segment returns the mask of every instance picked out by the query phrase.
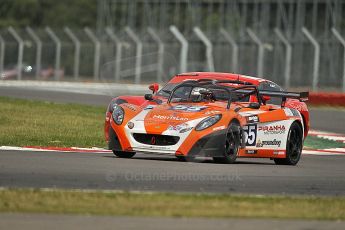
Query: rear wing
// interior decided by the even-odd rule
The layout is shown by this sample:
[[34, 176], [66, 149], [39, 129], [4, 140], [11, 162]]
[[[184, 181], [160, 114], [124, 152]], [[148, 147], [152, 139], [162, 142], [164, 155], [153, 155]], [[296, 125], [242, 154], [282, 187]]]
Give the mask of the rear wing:
[[297, 100], [302, 101], [304, 102], [307, 101], [309, 96], [309, 92], [295, 92], [277, 91], [271, 91], [259, 90], [259, 94], [262, 96], [279, 97], [281, 97], [285, 102], [287, 98], [299, 99]]

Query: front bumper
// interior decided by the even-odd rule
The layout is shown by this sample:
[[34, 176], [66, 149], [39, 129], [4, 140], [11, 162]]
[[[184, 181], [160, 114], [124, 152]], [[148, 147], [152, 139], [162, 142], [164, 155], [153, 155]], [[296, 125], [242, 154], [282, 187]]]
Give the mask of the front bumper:
[[[134, 137], [133, 133], [128, 130], [124, 130], [116, 126], [118, 132], [114, 131], [113, 127], [111, 127], [109, 145], [109, 149], [120, 151], [137, 152], [151, 153], [167, 155], [174, 155], [185, 156], [189, 155], [210, 156], [220, 156], [224, 153], [225, 143], [225, 136], [226, 130], [211, 131], [211, 133], [204, 135], [200, 132], [192, 130], [184, 134], [179, 136], [179, 140], [176, 144], [166, 145], [149, 144], [149, 140], [144, 143], [141, 140], [141, 143], [137, 141]], [[152, 134], [144, 134], [150, 137], [155, 136]], [[121, 131], [126, 131], [121, 134]], [[167, 135], [164, 134], [160, 136]]]

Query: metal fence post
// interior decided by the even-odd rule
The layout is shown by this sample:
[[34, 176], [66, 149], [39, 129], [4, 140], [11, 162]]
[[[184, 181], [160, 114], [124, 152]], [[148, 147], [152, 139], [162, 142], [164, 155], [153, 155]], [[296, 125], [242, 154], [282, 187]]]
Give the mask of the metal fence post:
[[263, 43], [253, 31], [249, 28], [247, 28], [247, 32], [251, 38], [258, 46], [258, 50], [257, 65], [257, 73], [258, 77], [263, 77], [263, 73], [264, 57], [264, 45]]
[[315, 91], [317, 91], [319, 78], [319, 72], [320, 54], [320, 46], [316, 40], [311, 34], [304, 26], [302, 29], [302, 31], [304, 34], [312, 44], [314, 47], [314, 59], [313, 72], [313, 76], [312, 89]]
[[181, 45], [180, 63], [180, 69], [181, 73], [182, 73], [187, 71], [187, 67], [188, 49], [188, 42], [183, 35], [177, 28], [176, 26], [172, 25], [169, 29], [180, 43]]
[[92, 42], [93, 42], [95, 47], [94, 62], [94, 80], [99, 80], [99, 74], [100, 60], [101, 44], [100, 42], [94, 33], [87, 27], [85, 27], [84, 30], [87, 35]]
[[291, 68], [292, 51], [292, 47], [288, 40], [287, 39], [278, 28], [275, 28], [274, 31], [281, 42], [283, 42], [286, 48], [285, 63], [285, 71], [284, 75], [285, 81], [285, 85], [284, 83], [285, 88], [289, 88], [290, 86]]
[[66, 27], [65, 26], [64, 31], [72, 41], [75, 47], [74, 54], [74, 62], [73, 75], [75, 80], [77, 80], [79, 78], [79, 74], [80, 56], [80, 52], [81, 44], [78, 38], [70, 29], [71, 28]]
[[344, 48], [343, 66], [343, 77], [342, 81], [343, 79], [342, 86], [342, 91], [345, 92], [345, 40], [338, 31], [338, 29], [337, 31], [334, 27], [330, 30], [332, 30], [332, 32], [337, 39], [342, 45]]
[[211, 42], [207, 37], [202, 31], [199, 27], [194, 27], [193, 30], [194, 32], [198, 37], [204, 44], [206, 47], [206, 54], [208, 66], [209, 71], [214, 72], [214, 66], [213, 51], [213, 47]]
[[5, 49], [5, 42], [1, 35], [0, 36], [0, 72], [1, 76], [0, 74], [0, 79], [2, 78], [2, 74], [4, 70], [4, 65]]
[[163, 41], [161, 39], [157, 33], [153, 28], [149, 27], [148, 28], [148, 32], [151, 36], [155, 42], [157, 42], [158, 46], [158, 50], [157, 73], [157, 82], [161, 83], [162, 81], [163, 70], [164, 58], [164, 49], [165, 49]]
[[107, 34], [114, 43], [115, 43], [116, 47], [115, 62], [115, 66], [114, 77], [116, 82], [119, 82], [120, 80], [121, 63], [122, 55], [122, 46], [123, 46], [119, 38], [118, 38], [110, 27], [108, 27], [105, 29]]
[[15, 30], [13, 27], [9, 27], [8, 30], [13, 37], [14, 37], [18, 44], [18, 52], [17, 67], [18, 71], [17, 76], [17, 80], [21, 80], [22, 78], [23, 59], [24, 49], [24, 42], [23, 40]]
[[34, 41], [36, 44], [36, 79], [38, 79], [40, 75], [41, 69], [41, 65], [42, 47], [42, 42], [41, 40], [31, 27], [26, 27], [26, 30], [29, 35]]
[[55, 65], [54, 76], [55, 80], [59, 80], [59, 78], [58, 74], [60, 69], [61, 57], [61, 42], [60, 40], [50, 27], [46, 27], [45, 29], [50, 38], [53, 40], [56, 45], [55, 58]]
[[232, 49], [232, 71], [235, 73], [237, 73], [238, 69], [238, 58], [239, 48], [237, 44], [230, 34], [223, 28], [222, 29], [221, 27], [220, 32], [224, 37], [229, 44], [231, 45]]
[[139, 84], [141, 81], [141, 72], [142, 54], [143, 44], [139, 38], [129, 26], [125, 27], [125, 31], [131, 39], [132, 40], [136, 43], [136, 55], [135, 72], [135, 84]]

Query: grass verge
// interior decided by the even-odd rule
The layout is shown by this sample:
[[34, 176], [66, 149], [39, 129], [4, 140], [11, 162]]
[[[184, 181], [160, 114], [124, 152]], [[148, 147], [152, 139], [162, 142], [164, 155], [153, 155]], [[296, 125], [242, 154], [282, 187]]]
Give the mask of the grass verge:
[[0, 191], [0, 212], [13, 212], [75, 214], [110, 215], [143, 216], [182, 217], [218, 217], [271, 218], [300, 219], [341, 220], [345, 220], [345, 197], [309, 197], [267, 196], [233, 195], [178, 194], [166, 193], [141, 193], [119, 192], [86, 192], [62, 190], [45, 191], [37, 189], [5, 189]]
[[62, 104], [40, 101], [33, 101], [0, 97], [0, 145], [15, 146], [45, 146], [68, 147], [76, 146], [81, 147], [90, 147], [94, 146], [101, 147], [105, 147], [105, 143], [103, 133], [104, 118], [105, 108], [91, 106], [72, 104]]
[[344, 148], [345, 146], [345, 144], [340, 142], [335, 141], [317, 137], [313, 136], [308, 136], [305, 141], [304, 144], [304, 148], [313, 149], [318, 149], [337, 148]]

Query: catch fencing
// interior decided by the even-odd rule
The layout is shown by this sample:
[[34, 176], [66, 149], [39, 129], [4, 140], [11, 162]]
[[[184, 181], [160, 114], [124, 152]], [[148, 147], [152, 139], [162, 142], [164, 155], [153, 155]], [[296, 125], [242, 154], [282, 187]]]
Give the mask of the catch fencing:
[[[104, 0], [99, 3], [98, 25], [96, 29], [86, 28], [3, 28], [0, 32], [0, 70], [2, 79], [33, 79], [120, 82], [133, 83], [164, 82], [177, 73], [191, 71], [204, 71], [233, 72], [270, 79], [287, 88], [306, 87], [315, 91], [328, 89], [332, 90], [345, 91], [345, 25], [344, 18], [345, 5], [344, 1], [305, 0], [297, 1], [291, 0], [271, 1], [267, 0], [249, 1], [147, 1], [143, 0], [123, 1], [108, 1]], [[121, 6], [122, 11], [113, 6]], [[136, 9], [136, 15], [130, 9]], [[105, 7], [108, 13], [102, 12]], [[174, 10], [181, 13], [175, 15]], [[176, 9], [178, 2], [180, 10]], [[166, 16], [160, 11], [167, 12]]]

